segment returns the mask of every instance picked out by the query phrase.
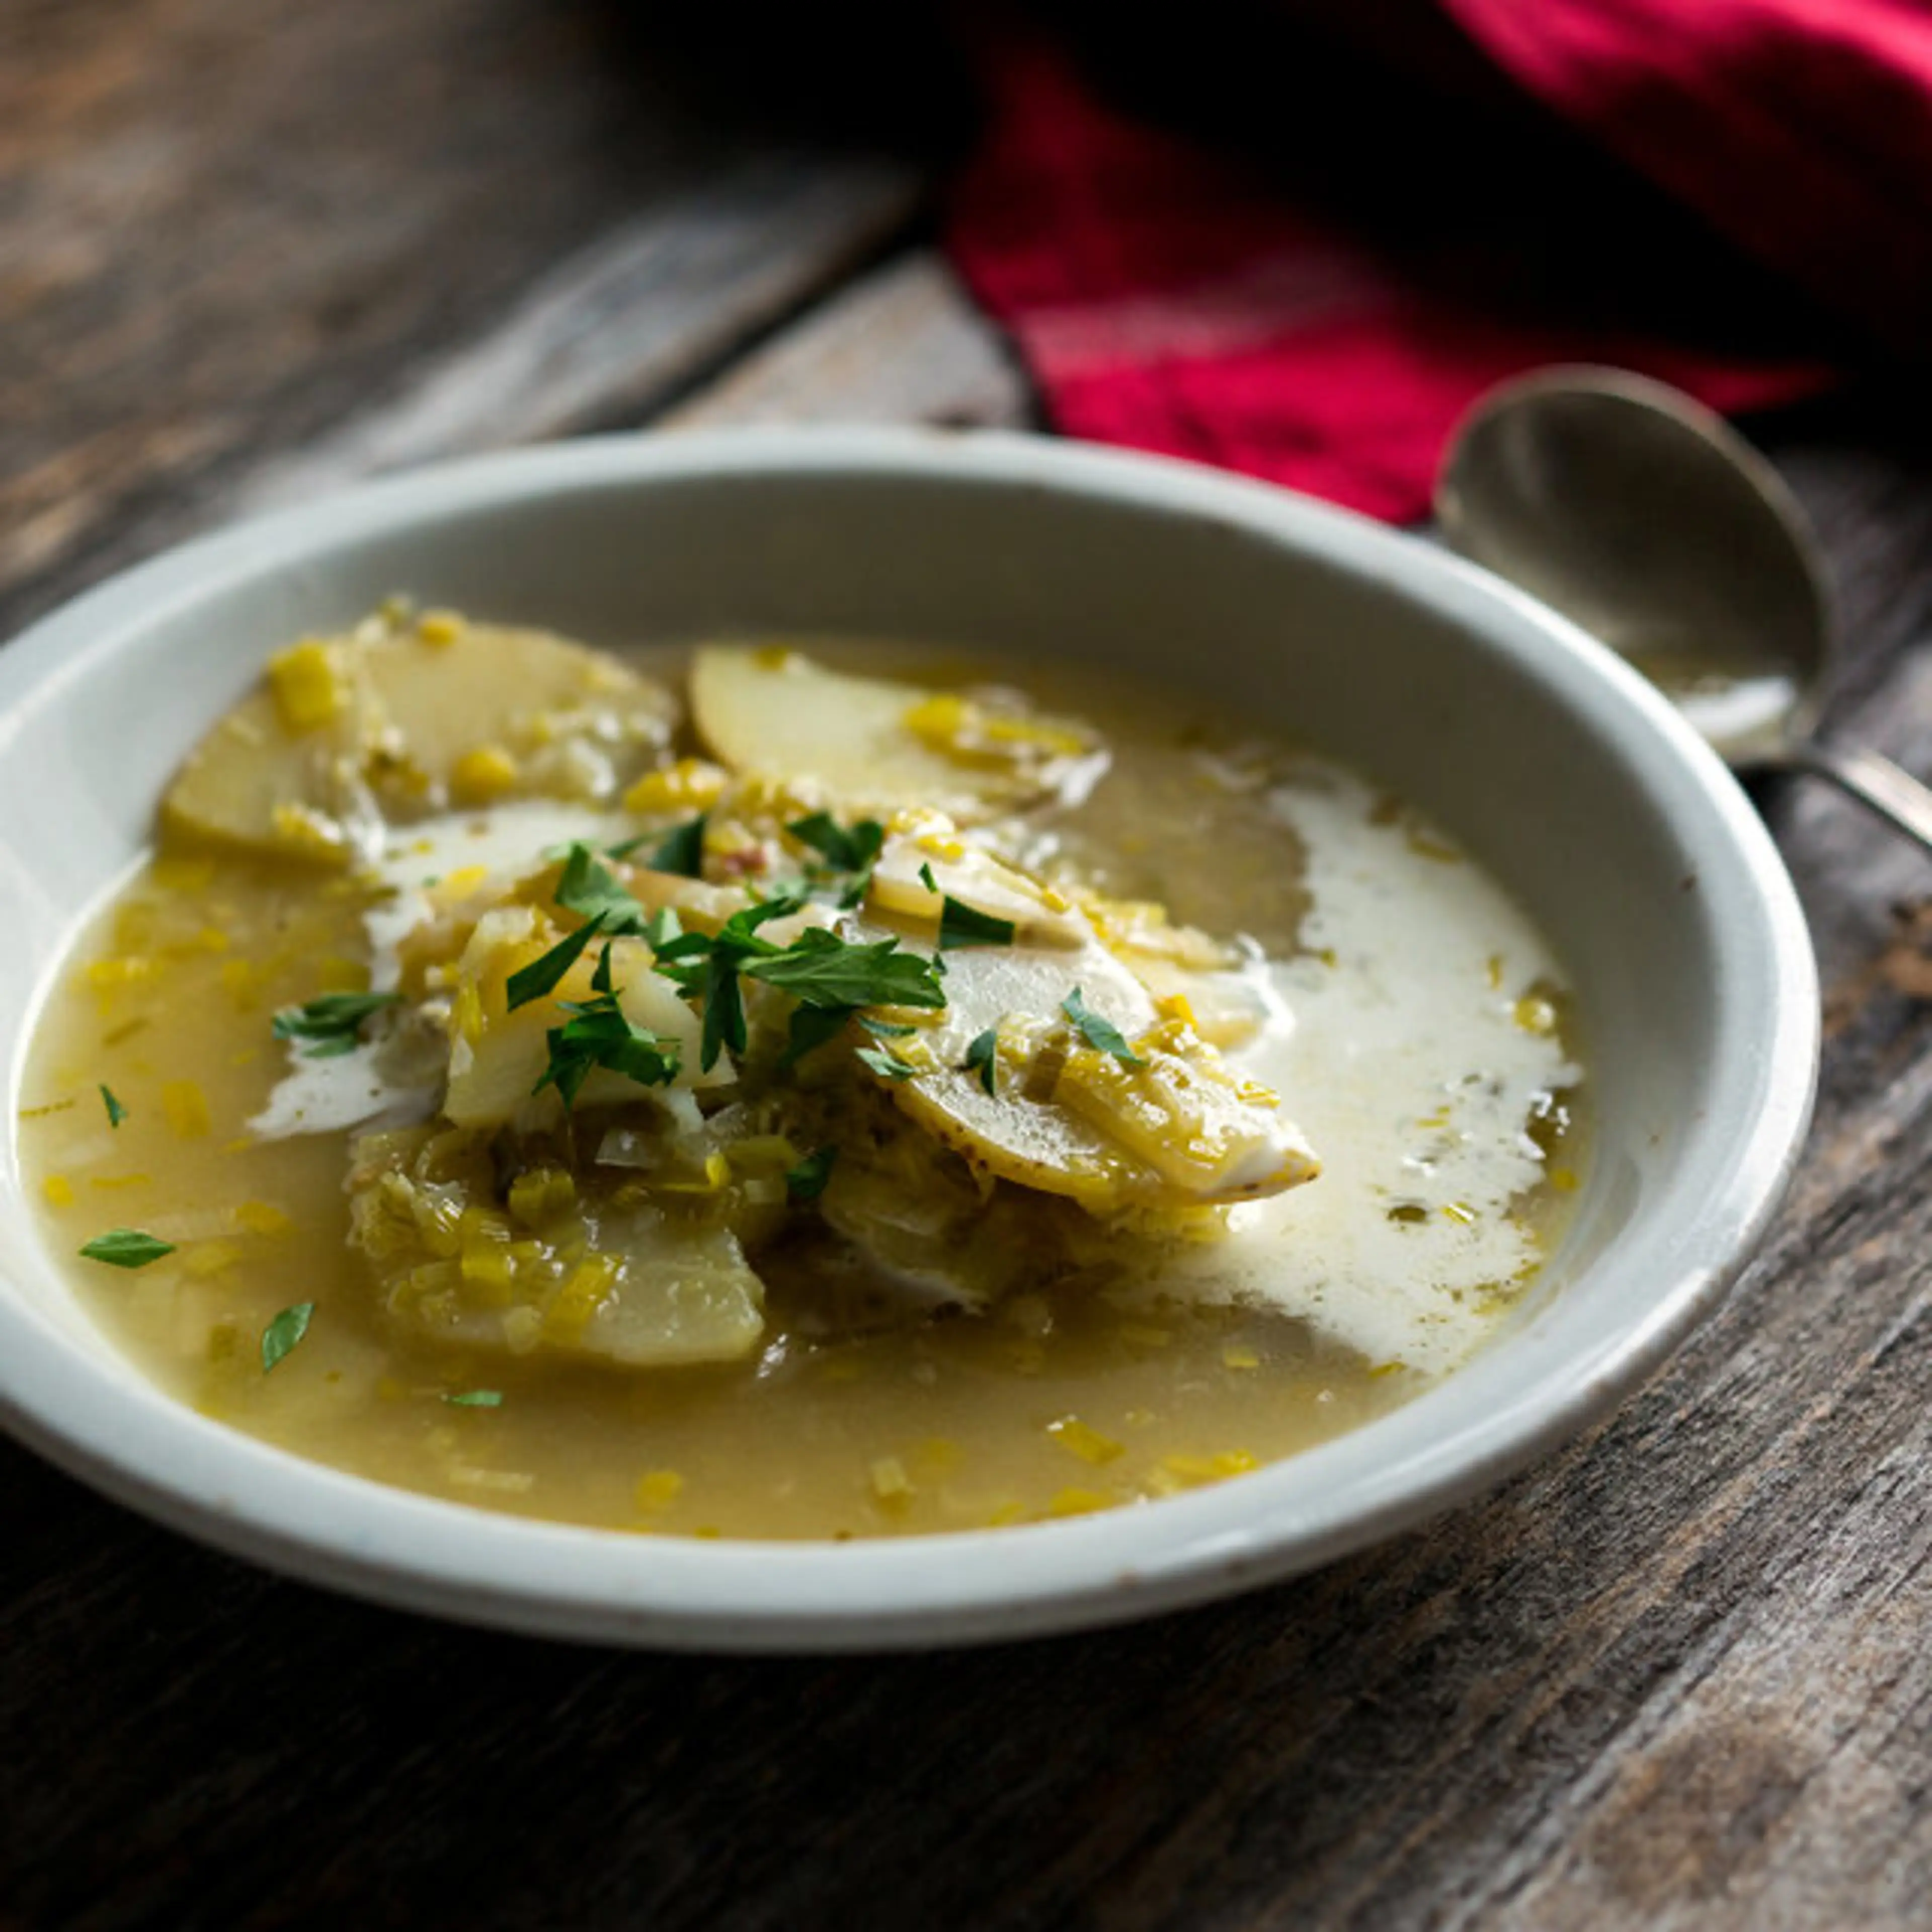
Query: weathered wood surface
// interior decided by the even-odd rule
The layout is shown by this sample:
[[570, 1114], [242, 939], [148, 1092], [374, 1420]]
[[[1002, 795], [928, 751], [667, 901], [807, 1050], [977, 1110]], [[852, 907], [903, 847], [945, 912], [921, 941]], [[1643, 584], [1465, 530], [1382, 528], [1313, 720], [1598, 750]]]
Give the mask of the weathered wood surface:
[[[282, 1583], [146, 1526], [5, 1445], [0, 1459], [0, 1928], [319, 1924], [1508, 1928], [1905, 1926], [1932, 1919], [1932, 869], [1828, 790], [1784, 787], [1764, 799], [1813, 919], [1829, 988], [1825, 1082], [1808, 1163], [1768, 1244], [1720, 1314], [1611, 1421], [1478, 1504], [1303, 1581], [1139, 1628], [980, 1652], [830, 1663], [676, 1660], [563, 1648], [443, 1628]], [[918, 169], [724, 136], [679, 120], [594, 14], [485, 0], [266, 8], [251, 0], [147, 0], [116, 6], [0, 4], [0, 579], [6, 628], [116, 563], [240, 504], [442, 451], [672, 412], [679, 422], [845, 417], [1024, 422], [1025, 389], [923, 250], [888, 255], [913, 213]], [[1919, 770], [1932, 770], [1932, 472], [1922, 429], [1892, 401], [1783, 425], [1773, 446], [1821, 522], [1845, 586], [1852, 652], [1840, 722]]]

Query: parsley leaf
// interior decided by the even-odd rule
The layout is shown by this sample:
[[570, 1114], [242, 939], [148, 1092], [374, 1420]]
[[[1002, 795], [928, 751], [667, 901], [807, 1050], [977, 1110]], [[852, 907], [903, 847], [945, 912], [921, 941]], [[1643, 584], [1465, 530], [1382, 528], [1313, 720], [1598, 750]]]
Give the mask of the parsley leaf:
[[610, 934], [642, 933], [646, 923], [643, 908], [602, 863], [592, 846], [579, 840], [567, 848], [564, 868], [554, 895], [554, 903], [586, 920], [596, 920]]
[[917, 1070], [884, 1048], [860, 1048], [855, 1049], [855, 1057], [872, 1071], [890, 1080], [902, 1082], [912, 1078]]
[[128, 1116], [128, 1110], [105, 1084], [100, 1084], [99, 1089], [111, 1128], [117, 1128]]
[[274, 1038], [310, 1042], [303, 1058], [322, 1058], [336, 1057], [352, 1052], [358, 1041], [362, 1024], [372, 1014], [400, 1002], [400, 994], [393, 992], [339, 992], [324, 994], [301, 1006], [282, 1009], [274, 1015], [272, 1029]]
[[878, 1038], [886, 1039], [910, 1037], [920, 1030], [915, 1025], [889, 1022], [866, 1015], [860, 1015], [860, 1024], [866, 1030]]
[[848, 829], [841, 827], [827, 813], [818, 812], [787, 825], [787, 831], [825, 860], [836, 880], [843, 880], [838, 903], [842, 909], [852, 910], [862, 903], [870, 890], [872, 873], [884, 844], [884, 828], [877, 820], [862, 819]]
[[1080, 987], [1076, 986], [1062, 1004], [1062, 1012], [1090, 1046], [1130, 1066], [1142, 1066], [1146, 1063], [1134, 1053], [1117, 1027], [1086, 1007]]
[[928, 892], [938, 895], [940, 891], [929, 862], [922, 861], [917, 874], [921, 883]]
[[450, 1406], [468, 1408], [496, 1408], [501, 1406], [504, 1397], [500, 1391], [490, 1389], [476, 1389], [461, 1392], [445, 1392], [442, 1397], [442, 1401]]
[[976, 1036], [967, 1046], [964, 1063], [964, 1070], [976, 1072], [986, 1094], [997, 1098], [998, 1028], [989, 1028]]
[[707, 814], [701, 813], [669, 832], [645, 861], [649, 869], [695, 878], [702, 878]]
[[117, 1228], [88, 1242], [78, 1251], [82, 1257], [128, 1270], [141, 1268], [176, 1251], [173, 1245], [140, 1230]]
[[554, 1084], [568, 1108], [590, 1073], [599, 1067], [616, 1072], [645, 1086], [668, 1084], [676, 1077], [680, 1066], [679, 1043], [635, 1024], [623, 1011], [615, 994], [603, 992], [590, 1001], [559, 1003], [571, 1018], [546, 1034], [550, 1060], [532, 1095]]
[[946, 1004], [930, 960], [903, 950], [896, 938], [867, 944], [851, 944], [822, 928], [808, 928], [790, 946], [752, 962], [742, 969], [746, 974], [790, 993], [807, 1005], [820, 1007], [890, 1005], [937, 1009]]
[[817, 1199], [825, 1190], [839, 1151], [836, 1145], [826, 1145], [816, 1150], [800, 1164], [787, 1172], [784, 1178], [789, 1198], [794, 1202], [803, 1202]]
[[274, 1316], [262, 1334], [260, 1354], [264, 1375], [272, 1371], [302, 1340], [307, 1334], [316, 1304], [307, 1301], [284, 1309]]
[[787, 1045], [780, 1060], [781, 1066], [788, 1067], [842, 1034], [853, 1015], [853, 1009], [844, 1007], [816, 1008], [801, 1004], [794, 1009], [790, 1021]]
[[877, 860], [884, 843], [884, 827], [878, 821], [869, 819], [858, 820], [848, 830], [840, 827], [830, 815], [821, 811], [788, 824], [786, 830], [790, 835], [817, 853], [836, 871], [845, 874], [869, 870]]
[[506, 983], [507, 1008], [512, 1011], [552, 992], [604, 929], [601, 916], [589, 920], [546, 952], [510, 975]]
[[941, 950], [982, 945], [1012, 945], [1017, 930], [1013, 922], [986, 914], [947, 895], [943, 898], [938, 942]]

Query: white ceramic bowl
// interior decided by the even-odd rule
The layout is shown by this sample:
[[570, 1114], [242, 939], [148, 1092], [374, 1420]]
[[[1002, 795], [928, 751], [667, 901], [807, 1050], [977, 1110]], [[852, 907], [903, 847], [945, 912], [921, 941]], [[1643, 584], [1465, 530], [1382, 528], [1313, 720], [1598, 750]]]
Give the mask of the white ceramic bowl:
[[688, 1542], [543, 1526], [424, 1498], [309, 1464], [202, 1418], [151, 1388], [92, 1326], [37, 1238], [13, 1149], [0, 1180], [0, 1409], [19, 1436], [110, 1494], [228, 1550], [347, 1591], [472, 1620], [627, 1643], [745, 1649], [862, 1648], [988, 1638], [1119, 1619], [1275, 1579], [1384, 1536], [1482, 1488], [1606, 1412], [1710, 1307], [1764, 1226], [1801, 1145], [1814, 1082], [1818, 1027], [1814, 968], [1799, 910], [1775, 850], [1733, 780], [1647, 685], [1574, 629], [1474, 569], [1345, 513], [1190, 466], [1024, 438], [862, 431], [622, 439], [495, 457], [388, 482], [195, 543], [86, 595], [0, 654], [0, 1030], [19, 1076], [38, 996], [81, 905], [124, 870], [147, 838], [154, 801], [181, 754], [290, 636], [344, 623], [394, 590], [602, 641], [760, 628], [922, 638], [1208, 682], [1250, 714], [1380, 775], [1462, 837], [1533, 910], [1570, 968], [1584, 1018], [1598, 1138], [1573, 1226], [1528, 1305], [1473, 1364], [1385, 1419], [1256, 1474], [1168, 1501], [1039, 1526], [847, 1545]]

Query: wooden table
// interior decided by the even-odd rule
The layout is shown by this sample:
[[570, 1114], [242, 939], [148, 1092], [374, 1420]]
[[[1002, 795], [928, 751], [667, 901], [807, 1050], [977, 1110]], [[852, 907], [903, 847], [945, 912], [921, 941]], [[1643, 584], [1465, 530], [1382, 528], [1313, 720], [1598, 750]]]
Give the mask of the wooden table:
[[[833, 1663], [670, 1659], [564, 1648], [444, 1627], [283, 1583], [147, 1526], [7, 1446], [0, 1454], [0, 1928], [243, 1925], [1857, 1927], [1932, 1922], [1932, 1288], [1926, 1180], [1932, 1142], [1932, 864], [1823, 789], [1764, 796], [1813, 921], [1828, 992], [1824, 1083], [1810, 1154], [1786, 1212], [1722, 1312], [1615, 1418], [1481, 1503], [1312, 1577], [1144, 1627], [982, 1652]], [[770, 107], [730, 63], [734, 20], [667, 54], [628, 11], [526, 0], [0, 0], [0, 584], [5, 633], [112, 568], [216, 520], [425, 458], [599, 428], [831, 418], [1025, 424], [1026, 388], [931, 248], [932, 142], [846, 150]], [[1822, 526], [1844, 585], [1853, 655], [1838, 722], [1919, 770], [1932, 770], [1932, 659], [1912, 648], [1932, 604], [1932, 484], [1922, 424], [1889, 394], [1778, 425], [1771, 446]], [[802, 24], [766, 63], [794, 98], [821, 100], [843, 62]], [[848, 125], [865, 92], [848, 80], [823, 118]]]

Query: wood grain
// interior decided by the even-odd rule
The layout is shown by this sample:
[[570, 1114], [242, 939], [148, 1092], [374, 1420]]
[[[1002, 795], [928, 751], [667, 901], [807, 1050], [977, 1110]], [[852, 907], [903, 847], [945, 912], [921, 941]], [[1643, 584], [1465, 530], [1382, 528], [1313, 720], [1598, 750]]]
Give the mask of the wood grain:
[[[1925, 1394], [1932, 1312], [1932, 868], [1828, 789], [1787, 783], [1760, 794], [1803, 894], [1826, 974], [1828, 1035], [1816, 1130], [1787, 1210], [1721, 1312], [1612, 1420], [1483, 1502], [1311, 1578], [1138, 1628], [982, 1652], [826, 1663], [668, 1659], [545, 1645], [433, 1624], [285, 1584], [144, 1524], [6, 1445], [0, 1460], [0, 1928], [319, 1926], [1247, 1928], [1867, 1928], [1925, 1924], [1932, 1883], [1932, 1444]], [[224, 506], [316, 487], [372, 466], [591, 423], [824, 418], [1024, 421], [1025, 388], [927, 253], [889, 253], [920, 188], [917, 170], [682, 119], [595, 10], [471, 0], [265, 10], [242, 0], [0, 4], [0, 586], [15, 617]], [[1888, 394], [1778, 425], [1772, 451], [1819, 519], [1844, 583], [1850, 650], [1836, 726], [1932, 771], [1932, 476], [1922, 420]]]
[[660, 428], [781, 423], [927, 423], [956, 427], [1023, 428], [1035, 419], [1026, 380], [1002, 339], [970, 304], [951, 272], [930, 249], [916, 249], [856, 280], [655, 420]]
[[8, 0], [0, 16], [0, 592], [11, 628], [84, 580], [218, 516], [406, 461], [636, 420], [881, 250], [915, 212], [920, 182], [899, 162], [731, 128], [712, 104], [668, 91], [620, 8], [506, 0], [334, 0], [322, 9], [279, 0]]

